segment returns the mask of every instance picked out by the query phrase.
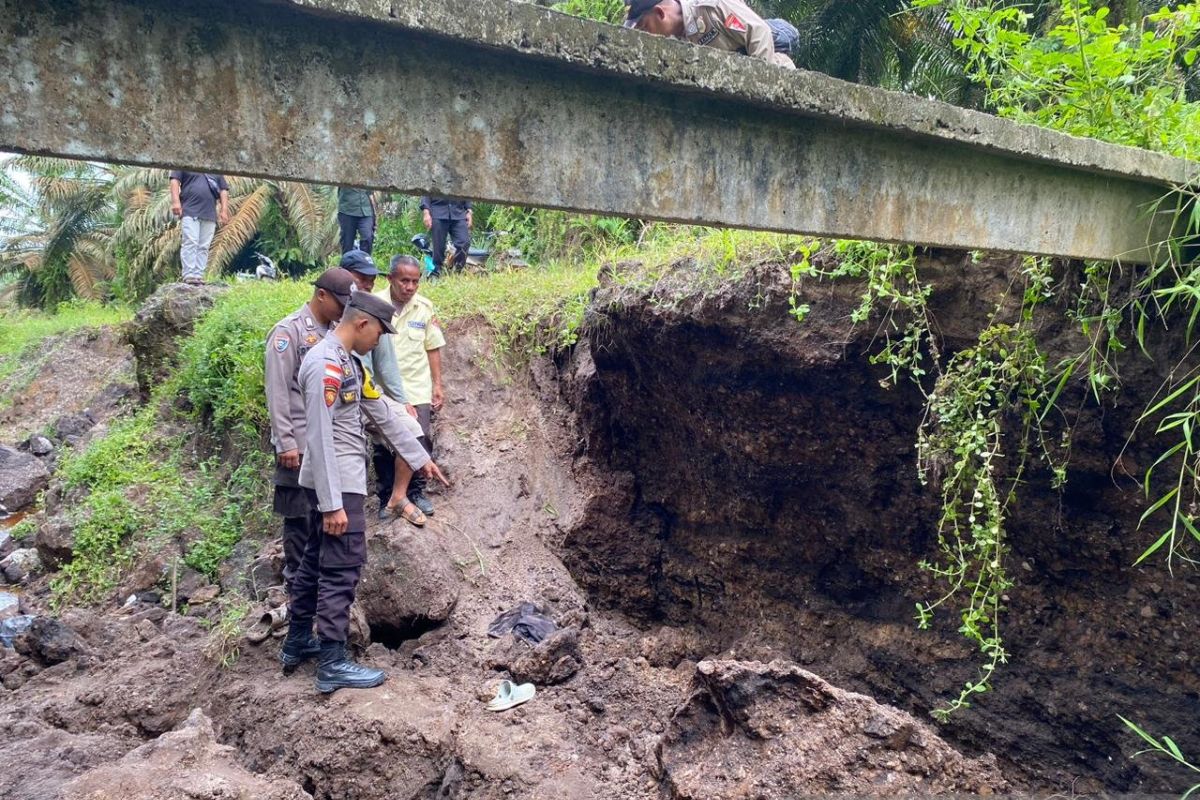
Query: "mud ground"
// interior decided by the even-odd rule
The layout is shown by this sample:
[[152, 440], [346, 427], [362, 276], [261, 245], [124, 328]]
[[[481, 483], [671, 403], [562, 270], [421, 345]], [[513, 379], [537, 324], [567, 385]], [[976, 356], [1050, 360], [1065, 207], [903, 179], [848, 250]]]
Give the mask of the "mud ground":
[[[678, 305], [631, 303], [572, 355], [536, 363], [528, 377], [497, 372], [485, 329], [474, 322], [451, 326], [445, 364], [448, 404], [437, 424], [438, 459], [454, 481], [424, 531], [395, 522], [371, 536], [434, 553], [454, 600], [445, 621], [374, 630], [362, 660], [390, 671], [379, 689], [318, 696], [309, 665], [284, 678], [276, 661], [279, 643], [222, 642], [211, 631], [222, 600], [178, 615], [150, 602], [65, 610], [58, 627], [22, 652], [0, 649], [0, 765], [0, 796], [16, 799], [52, 797], [583, 798], [616, 799], [971, 794], [1170, 790], [1173, 774], [1127, 765], [1134, 744], [1104, 726], [1112, 698], [1135, 698], [1165, 722], [1195, 717], [1192, 639], [1185, 637], [1191, 595], [1152, 577], [1123, 582], [1119, 568], [1096, 583], [1040, 568], [1016, 605], [1027, 626], [999, 702], [957, 727], [934, 728], [928, 709], [969, 674], [972, 654], [946, 626], [930, 635], [914, 630], [910, 610], [925, 506], [905, 477], [912, 398], [863, 400], [877, 380], [834, 334], [845, 332], [839, 317], [800, 333], [780, 325], [778, 287], [759, 285], [769, 322], [754, 339], [743, 335], [756, 324], [741, 295]], [[501, 715], [485, 712], [484, 703], [525, 653], [485, 633], [495, 615], [528, 599], [578, 634], [565, 648], [576, 671], [539, 688], [535, 700]], [[866, 558], [854, 554], [861, 519], [846, 511], [865, 497], [907, 521]], [[717, 415], [730, 395], [776, 403], [758, 428]], [[807, 467], [823, 481], [795, 481], [785, 462], [806, 463], [819, 436], [840, 443], [833, 459]], [[185, 764], [208, 764], [214, 783], [171, 789], [160, 779]], [[23, 611], [44, 614], [48, 597], [44, 579], [23, 588]], [[814, 392], [826, 405], [799, 416], [787, 406]], [[796, 427], [840, 406], [842, 425]], [[222, 598], [245, 589], [245, 573], [222, 578]], [[863, 418], [871, 420], [869, 446], [851, 435]], [[266, 541], [246, 543], [251, 555], [273, 551]], [[837, 393], [847, 374], [857, 374], [851, 395]], [[741, 444], [741, 461], [722, 443], [732, 436]], [[795, 498], [804, 497], [809, 515], [795, 515]], [[781, 521], [807, 532], [788, 536]], [[1123, 603], [1094, 606], [1115, 594]]]

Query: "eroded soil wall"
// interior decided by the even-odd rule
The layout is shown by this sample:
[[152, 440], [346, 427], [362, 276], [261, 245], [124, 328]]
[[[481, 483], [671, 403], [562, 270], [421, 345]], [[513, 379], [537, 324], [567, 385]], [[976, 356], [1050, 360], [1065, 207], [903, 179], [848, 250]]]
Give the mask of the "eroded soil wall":
[[[801, 290], [812, 311], [801, 324], [789, 314], [790, 281], [786, 267], [763, 267], [734, 285], [703, 291], [669, 277], [643, 292], [605, 285], [598, 291], [583, 343], [561, 366], [563, 391], [577, 411], [581, 438], [576, 468], [599, 487], [563, 542], [569, 567], [595, 600], [644, 620], [694, 627], [707, 651], [726, 649], [745, 658], [791, 657], [834, 682], [922, 715], [943, 702], [976, 674], [978, 658], [946, 613], [930, 632], [919, 632], [914, 621], [914, 604], [934, 597], [935, 588], [917, 563], [936, 554], [937, 492], [918, 483], [914, 446], [924, 398], [910, 383], [883, 388], [888, 371], [868, 361], [879, 346], [876, 324], [850, 325], [861, 285], [817, 283]], [[1156, 343], [1159, 363], [1130, 352], [1122, 362], [1123, 389], [1098, 407], [1073, 383], [1059, 402], [1075, 426], [1069, 479], [1065, 492], [1051, 490], [1046, 470], [1032, 469], [1008, 526], [1012, 587], [1004, 627], [1011, 658], [992, 691], [946, 726], [945, 735], [970, 751], [995, 753], [1032, 786], [1077, 790], [1162, 791], [1178, 788], [1181, 776], [1150, 758], [1128, 760], [1137, 745], [1117, 718], [1118, 713], [1177, 738], [1185, 751], [1200, 753], [1196, 721], [1200, 700], [1194, 627], [1200, 602], [1196, 572], [1185, 565], [1171, 576], [1160, 559], [1130, 567], [1153, 537], [1137, 523], [1145, 505], [1136, 479], [1166, 445], [1141, 435], [1121, 454], [1137, 416], [1186, 345], [1166, 338]], [[945, 354], [972, 344], [993, 309], [1017, 275], [1019, 260], [974, 262], [955, 254], [927, 254], [920, 268], [937, 287], [930, 301]], [[1049, 307], [1037, 322], [1052, 364], [1080, 344], [1060, 308]]]

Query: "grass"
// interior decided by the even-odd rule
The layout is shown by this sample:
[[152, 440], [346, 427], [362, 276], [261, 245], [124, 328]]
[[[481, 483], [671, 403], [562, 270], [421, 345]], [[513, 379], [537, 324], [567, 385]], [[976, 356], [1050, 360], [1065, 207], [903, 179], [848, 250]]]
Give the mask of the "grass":
[[93, 328], [119, 324], [129, 320], [133, 314], [128, 308], [89, 302], [73, 302], [60, 305], [55, 313], [6, 310], [0, 314], [0, 382], [7, 380], [19, 367], [26, 366], [23, 359], [47, 337], [64, 335], [84, 328]]

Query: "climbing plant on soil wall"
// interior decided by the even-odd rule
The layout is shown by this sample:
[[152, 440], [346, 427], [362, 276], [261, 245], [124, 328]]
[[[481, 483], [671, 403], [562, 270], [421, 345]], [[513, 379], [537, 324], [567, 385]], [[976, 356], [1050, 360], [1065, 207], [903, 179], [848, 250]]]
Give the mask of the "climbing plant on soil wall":
[[[1071, 421], [1057, 440], [1047, 434], [1047, 419], [1066, 385], [1082, 379], [1097, 402], [1120, 385], [1114, 355], [1135, 345], [1146, 351], [1148, 329], [1183, 319], [1189, 341], [1200, 312], [1200, 272], [1181, 256], [1191, 243], [1187, 238], [1157, 244], [1158, 261], [1139, 271], [1120, 264], [1086, 263], [1073, 281], [1056, 283], [1050, 263], [1030, 258], [1009, 296], [1000, 300], [975, 345], [943, 359], [925, 307], [930, 288], [916, 273], [912, 248], [841, 243], [838, 273], [863, 277], [867, 288], [855, 321], [880, 315], [883, 346], [873, 359], [891, 369], [892, 382], [906, 375], [921, 388], [927, 403], [917, 442], [920, 478], [938, 490], [943, 504], [937, 530], [938, 554], [922, 564], [938, 581], [940, 595], [917, 606], [917, 622], [925, 627], [939, 610], [955, 608], [962, 633], [978, 647], [982, 659], [979, 675], [934, 714], [943, 718], [989, 688], [997, 670], [1008, 658], [1001, 631], [1006, 592], [1012, 584], [1007, 572], [1006, 520], [1028, 467], [1037, 461], [1057, 486], [1065, 481]], [[912, 0], [912, 10], [941, 9], [971, 78], [982, 87], [987, 108], [1002, 116], [1075, 134], [1186, 156], [1196, 153], [1200, 138], [1200, 105], [1187, 97], [1200, 34], [1200, 4], [1186, 3], [1112, 24], [1109, 9], [1083, 0], [1061, 0], [1048, 16], [1036, 20], [1022, 8], [1005, 3], [958, 0]], [[1153, 531], [1140, 560], [1161, 554], [1170, 568], [1193, 557], [1200, 535], [1195, 518], [1200, 512], [1200, 368], [1184, 362], [1144, 409], [1138, 424], [1153, 425], [1163, 440], [1160, 455], [1143, 476], [1148, 499], [1143, 524]], [[1054, 296], [1083, 335], [1084, 349], [1059, 363], [1049, 363], [1035, 335], [1034, 311]], [[1154, 210], [1180, 214], [1192, 238], [1200, 228], [1191, 187], [1179, 187]], [[820, 273], [806, 257], [793, 268], [795, 278]]]

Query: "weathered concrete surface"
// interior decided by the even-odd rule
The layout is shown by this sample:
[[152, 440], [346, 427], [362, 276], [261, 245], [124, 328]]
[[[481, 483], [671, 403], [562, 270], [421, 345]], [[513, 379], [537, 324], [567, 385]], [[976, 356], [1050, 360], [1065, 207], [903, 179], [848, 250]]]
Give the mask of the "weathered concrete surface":
[[381, 188], [677, 221], [939, 245], [1084, 257], [1144, 259], [1146, 244], [1165, 233], [1165, 220], [1153, 226], [1145, 211], [1170, 185], [1188, 181], [1195, 169], [1189, 162], [1019, 126], [978, 113], [803, 73], [503, 0], [246, 0], [236, 3], [189, 0], [0, 0], [0, 149]]

